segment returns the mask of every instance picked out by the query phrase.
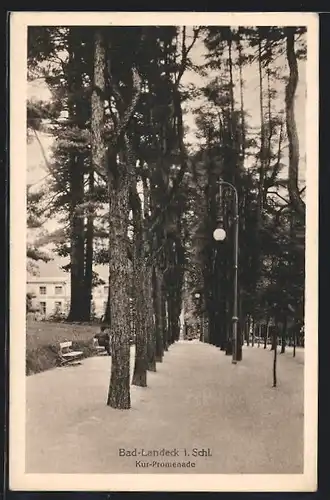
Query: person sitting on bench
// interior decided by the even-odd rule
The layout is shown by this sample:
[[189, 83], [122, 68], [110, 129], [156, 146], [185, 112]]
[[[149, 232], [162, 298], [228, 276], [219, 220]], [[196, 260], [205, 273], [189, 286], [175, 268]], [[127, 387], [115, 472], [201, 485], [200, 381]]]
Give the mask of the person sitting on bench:
[[98, 341], [99, 346], [105, 347], [105, 348], [109, 355], [111, 355], [110, 338], [110, 337], [109, 333], [105, 332], [108, 327], [104, 325], [101, 325], [100, 330], [101, 331], [94, 336]]

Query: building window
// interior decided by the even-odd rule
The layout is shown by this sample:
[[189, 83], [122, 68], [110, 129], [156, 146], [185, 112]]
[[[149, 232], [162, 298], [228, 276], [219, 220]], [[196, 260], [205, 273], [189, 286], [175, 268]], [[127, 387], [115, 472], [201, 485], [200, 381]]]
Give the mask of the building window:
[[61, 286], [55, 286], [55, 294], [57, 295], [61, 295], [63, 292], [63, 287]]
[[40, 285], [39, 290], [40, 295], [46, 295], [47, 289], [46, 291], [46, 286], [41, 286]]
[[55, 302], [55, 313], [61, 313], [62, 311], [62, 302]]
[[46, 315], [46, 302], [40, 302], [41, 313], [44, 315]]

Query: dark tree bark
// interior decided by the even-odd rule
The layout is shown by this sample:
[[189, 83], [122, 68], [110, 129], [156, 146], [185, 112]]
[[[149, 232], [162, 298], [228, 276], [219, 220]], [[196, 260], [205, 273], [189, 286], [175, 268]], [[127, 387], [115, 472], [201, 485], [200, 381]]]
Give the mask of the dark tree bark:
[[[240, 143], [241, 147], [241, 162], [244, 167], [245, 153], [245, 144], [246, 140], [245, 135], [246, 135], [245, 126], [244, 100], [244, 92], [243, 69], [243, 59], [242, 46], [240, 38], [238, 38], [237, 46], [239, 55], [238, 59], [239, 67], [240, 94], [240, 103], [241, 125], [241, 139]], [[240, 32], [238, 36], [240, 37]]]
[[95, 35], [94, 48], [93, 88], [91, 99], [91, 163], [88, 182], [88, 196], [87, 200], [89, 204], [87, 216], [86, 241], [85, 262], [84, 293], [85, 300], [82, 309], [87, 320], [90, 319], [92, 292], [93, 268], [93, 251], [94, 229], [94, 210], [93, 206], [94, 188], [94, 172], [105, 172], [105, 145], [103, 136], [104, 116], [104, 101], [103, 97], [105, 88], [105, 77], [104, 73], [105, 65], [105, 51], [103, 46], [100, 32], [96, 31]]
[[277, 385], [277, 331], [278, 325], [276, 321], [275, 323], [275, 327], [273, 331], [273, 344], [274, 348], [273, 367], [273, 387], [275, 388]]
[[[85, 300], [83, 308], [83, 313], [86, 321], [90, 321], [91, 311], [92, 292], [93, 274], [93, 252], [94, 230], [94, 211], [92, 207], [89, 207], [87, 221], [86, 236], [85, 259], [85, 265], [84, 288], [84, 294]], [[93, 195], [94, 187], [94, 174], [92, 170], [89, 174], [89, 187], [90, 203]]]
[[175, 291], [174, 300], [174, 340], [178, 341], [180, 337], [180, 317], [182, 305], [182, 294], [184, 278], [184, 272], [183, 272], [185, 260], [184, 252], [184, 248], [181, 241], [181, 225], [180, 221], [181, 215], [181, 211], [177, 215], [177, 238], [175, 246], [175, 275], [174, 273], [175, 282], [174, 293]]
[[255, 276], [254, 280], [256, 284], [261, 276], [261, 266], [262, 260], [260, 252], [262, 247], [261, 240], [261, 235], [263, 224], [263, 209], [264, 191], [265, 169], [265, 134], [264, 111], [264, 93], [263, 78], [262, 55], [262, 34], [259, 32], [258, 47], [258, 58], [259, 80], [259, 93], [260, 115], [260, 142], [259, 165], [259, 179], [258, 186], [257, 203], [256, 226], [254, 230], [255, 234], [255, 250], [253, 254], [253, 267], [255, 271]]
[[135, 185], [135, 202], [133, 206], [134, 244], [133, 265], [133, 283], [134, 293], [135, 329], [136, 333], [135, 342], [136, 346], [135, 357], [135, 361], [132, 384], [138, 386], [147, 387], [147, 331], [144, 313], [146, 306], [145, 292], [143, 287], [145, 272], [145, 260], [144, 251], [145, 247], [143, 239], [143, 230], [142, 209]]
[[83, 169], [83, 159], [77, 155], [72, 155], [70, 170], [70, 189], [71, 219], [70, 223], [71, 229], [71, 233], [70, 240], [71, 244], [70, 255], [71, 292], [70, 309], [68, 317], [68, 321], [80, 321], [84, 319], [83, 311], [81, 306], [84, 301], [85, 244], [84, 239], [84, 218], [80, 208], [84, 201], [84, 184], [82, 171]]
[[[84, 301], [84, 280], [85, 256], [84, 233], [84, 214], [82, 208], [84, 201], [84, 180], [83, 176], [84, 168], [84, 161], [82, 155], [77, 152], [70, 153], [70, 170], [69, 174], [70, 188], [70, 256], [71, 293], [70, 308], [68, 317], [68, 321], [80, 321], [84, 319], [83, 310], [81, 306]], [[68, 87], [69, 91], [68, 100], [68, 110], [70, 122], [81, 128], [85, 127], [84, 119], [79, 115], [80, 108], [77, 104], [77, 97], [82, 86], [82, 76], [77, 67], [79, 63], [76, 51], [77, 47], [76, 30], [71, 28], [68, 33], [68, 51], [69, 55], [68, 70]]]
[[233, 351], [233, 346], [232, 327], [233, 323], [232, 322], [230, 311], [230, 305], [231, 305], [229, 300], [227, 296], [226, 298], [225, 311], [225, 317], [224, 322], [226, 330], [226, 336], [227, 340], [226, 345], [226, 355], [232, 355]]
[[155, 327], [153, 313], [154, 313], [153, 308], [152, 285], [152, 269], [150, 266], [146, 266], [145, 273], [144, 285], [145, 289], [146, 303], [145, 309], [147, 334], [147, 367], [149, 371], [156, 372], [156, 342]]
[[288, 27], [286, 30], [286, 52], [289, 69], [289, 77], [286, 89], [286, 96], [285, 100], [286, 106], [286, 121], [289, 146], [289, 178], [288, 187], [290, 200], [297, 214], [305, 221], [305, 204], [300, 196], [298, 183], [299, 171], [299, 142], [295, 117], [295, 98], [298, 81], [298, 68], [297, 59], [295, 51], [295, 34], [296, 28]]
[[[131, 324], [129, 296], [131, 279], [128, 258], [128, 240], [129, 196], [131, 184], [131, 172], [134, 168], [131, 148], [126, 130], [134, 113], [141, 94], [141, 78], [136, 69], [132, 67], [132, 90], [130, 102], [123, 105], [124, 101], [119, 91], [111, 78], [111, 52], [109, 49], [108, 54], [107, 69], [109, 74], [111, 89], [117, 101], [120, 117], [119, 122], [114, 123], [115, 131], [108, 148], [108, 181], [109, 203], [109, 249], [110, 301], [112, 356], [111, 373], [108, 402], [111, 407], [119, 409], [130, 409], [130, 328]], [[126, 159], [122, 150], [120, 155], [122, 160], [119, 166], [116, 160], [118, 148], [126, 145]]]
[[164, 282], [164, 280], [162, 284], [161, 305], [162, 322], [163, 326], [163, 345], [164, 351], [168, 351], [168, 326], [167, 322], [166, 305], [166, 292]]
[[258, 49], [259, 76], [259, 82], [260, 92], [259, 96], [260, 104], [260, 118], [261, 132], [260, 161], [259, 178], [258, 201], [258, 229], [260, 230], [262, 223], [263, 197], [264, 186], [265, 168], [265, 134], [264, 111], [263, 81], [262, 60], [262, 41], [261, 36], [259, 36]]
[[287, 316], [285, 315], [283, 319], [282, 331], [281, 340], [281, 349], [280, 353], [282, 354], [285, 353], [286, 342], [287, 336]]
[[111, 318], [110, 299], [110, 281], [109, 283], [109, 286], [107, 300], [102, 323], [105, 324], [103, 325], [110, 328], [111, 324]]
[[248, 315], [247, 324], [247, 338], [246, 336], [247, 342], [247, 346], [251, 345], [250, 344], [250, 335], [251, 321], [251, 317], [252, 316]]
[[[232, 39], [231, 28], [229, 28], [230, 32], [228, 39], [228, 52], [229, 74], [229, 85], [230, 101], [230, 105], [231, 115], [233, 118], [234, 112], [234, 107], [235, 103], [234, 96], [233, 71], [232, 48]], [[234, 128], [234, 124], [233, 119], [230, 119], [229, 122], [230, 131], [232, 144], [233, 144], [233, 150], [235, 150], [236, 142], [236, 131]], [[235, 167], [233, 170], [233, 182], [235, 177]]]
[[141, 284], [143, 284], [145, 270], [141, 263], [135, 263], [134, 276], [135, 315], [135, 324], [136, 334], [135, 343], [136, 347], [135, 356], [135, 361], [132, 384], [138, 386], [143, 387], [147, 387], [147, 371], [148, 367], [147, 358], [147, 328], [145, 322], [145, 316], [143, 313], [146, 308], [146, 303]]
[[[156, 352], [156, 336], [154, 320], [154, 315], [152, 285], [152, 268], [148, 261], [147, 251], [145, 260], [143, 286], [143, 291], [145, 298], [145, 309], [144, 309], [146, 333], [147, 345], [147, 369], [150, 371], [156, 371], [156, 360], [155, 356]], [[144, 219], [145, 221], [149, 220], [150, 215], [151, 199], [150, 185], [148, 182], [147, 178], [143, 178], [143, 207]], [[153, 251], [152, 246], [150, 241], [150, 237], [147, 233], [145, 242], [149, 255]]]
[[275, 349], [277, 346], [277, 333], [278, 323], [276, 323], [273, 327], [272, 325], [271, 339], [272, 337], [271, 349], [270, 349], [271, 351]]
[[168, 328], [168, 344], [169, 346], [173, 344], [173, 320], [172, 305], [172, 301], [170, 297], [170, 293], [171, 293], [168, 287], [167, 288], [167, 302], [166, 300], [167, 308]]
[[242, 361], [243, 356], [242, 349], [242, 329], [241, 322], [238, 322], [237, 348], [237, 361]]
[[109, 252], [110, 296], [111, 330], [111, 348], [112, 356], [110, 384], [107, 405], [117, 409], [129, 409], [131, 405], [130, 400], [130, 345], [129, 341], [130, 319], [128, 286], [130, 279], [127, 251], [127, 240], [129, 205], [129, 176], [124, 166], [121, 170], [117, 168], [115, 183], [111, 172], [109, 182], [110, 227], [109, 234], [109, 246], [112, 250]]
[[264, 345], [264, 349], [268, 348], [267, 347], [268, 340], [269, 334], [269, 325], [270, 319], [271, 318], [267, 317], [267, 321], [265, 329]]
[[153, 271], [153, 283], [154, 299], [153, 297], [154, 305], [155, 317], [156, 339], [155, 354], [156, 362], [161, 362], [164, 354], [163, 339], [163, 333], [162, 308], [162, 281], [161, 272], [158, 266], [154, 266]]

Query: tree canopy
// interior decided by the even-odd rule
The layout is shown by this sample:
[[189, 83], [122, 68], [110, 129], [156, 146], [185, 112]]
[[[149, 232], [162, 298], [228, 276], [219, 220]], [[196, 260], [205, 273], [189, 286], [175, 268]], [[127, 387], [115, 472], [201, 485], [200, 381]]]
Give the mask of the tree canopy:
[[[65, 269], [71, 275], [71, 303], [68, 321], [90, 320], [92, 288], [100, 281], [94, 270], [95, 263], [109, 265], [109, 296], [103, 321], [112, 331], [113, 355], [108, 404], [116, 408], [130, 408], [129, 343], [133, 328], [136, 341], [136, 354], [133, 384], [146, 386], [148, 370], [154, 370], [171, 344], [179, 339], [181, 311], [185, 297], [199, 296], [192, 306], [195, 315], [204, 318], [208, 333], [204, 340], [225, 349], [230, 350], [233, 283], [234, 207], [233, 193], [219, 185], [220, 178], [236, 187], [239, 203], [239, 318], [240, 344], [252, 325], [268, 323], [273, 319], [282, 324], [303, 322], [305, 209], [295, 105], [300, 62], [306, 54], [304, 29], [281, 27], [160, 26], [112, 27], [75, 26], [69, 27], [29, 27], [28, 76], [30, 81], [43, 80], [51, 95], [50, 101], [29, 100], [27, 108], [28, 134], [37, 139], [40, 131], [47, 131], [54, 138], [45, 191], [28, 193], [28, 227], [41, 226], [43, 217], [57, 217], [59, 228], [56, 233], [47, 235], [27, 250], [29, 258], [35, 261], [48, 258], [41, 248], [53, 241], [58, 255], [68, 257], [69, 262]], [[255, 68], [260, 111], [258, 124], [253, 123], [246, 108], [247, 93], [245, 76], [251, 67]], [[189, 144], [188, 115], [193, 115], [196, 132], [194, 144]], [[212, 234], [220, 224], [228, 234], [224, 242], [215, 242]], [[203, 80], [201, 85], [184, 83], [188, 72]], [[199, 62], [192, 56], [197, 45], [205, 50], [205, 58]]]

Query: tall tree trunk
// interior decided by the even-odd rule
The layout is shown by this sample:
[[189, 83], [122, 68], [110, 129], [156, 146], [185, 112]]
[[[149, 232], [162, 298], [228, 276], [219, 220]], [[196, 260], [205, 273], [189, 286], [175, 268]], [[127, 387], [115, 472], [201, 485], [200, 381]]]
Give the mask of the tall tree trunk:
[[146, 301], [145, 313], [146, 317], [147, 339], [147, 367], [149, 371], [156, 371], [156, 342], [155, 327], [153, 306], [152, 287], [152, 270], [151, 266], [147, 265], [145, 271], [145, 278], [144, 282]]
[[169, 309], [171, 312], [170, 316], [171, 330], [171, 344], [174, 344], [176, 340], [176, 323], [175, 304], [175, 296], [174, 291], [172, 286], [172, 288], [169, 303]]
[[275, 326], [273, 330], [273, 344], [274, 348], [273, 367], [273, 387], [276, 387], [277, 385], [277, 338], [278, 324], [276, 320], [275, 322]]
[[285, 315], [283, 319], [282, 331], [281, 340], [281, 349], [280, 353], [282, 354], [285, 353], [286, 342], [287, 334], [287, 315]]
[[259, 33], [258, 50], [259, 87], [260, 120], [260, 141], [259, 176], [257, 200], [257, 209], [255, 233], [256, 237], [253, 261], [254, 260], [253, 266], [255, 271], [255, 284], [257, 285], [261, 275], [261, 267], [262, 263], [261, 252], [262, 245], [261, 244], [260, 237], [263, 225], [263, 209], [264, 189], [265, 167], [265, 135], [264, 112], [264, 96], [263, 79], [262, 56], [262, 40], [261, 35]]
[[[229, 75], [229, 86], [230, 102], [231, 118], [229, 122], [230, 129], [231, 135], [231, 139], [233, 146], [233, 150], [235, 149], [236, 141], [236, 129], [234, 126], [233, 117], [234, 119], [234, 93], [233, 72], [232, 49], [232, 44], [231, 33], [230, 35], [228, 41], [228, 53]], [[231, 28], [229, 28], [230, 32], [231, 32]], [[235, 174], [235, 172], [232, 173]]]
[[167, 308], [168, 328], [168, 342], [169, 346], [173, 344], [173, 317], [172, 304], [172, 300], [170, 295], [171, 291], [168, 287], [167, 289]]
[[272, 341], [271, 350], [273, 350], [277, 348], [278, 342], [278, 321], [276, 321], [274, 327], [273, 325], [273, 330]]
[[143, 387], [147, 387], [147, 371], [148, 367], [147, 360], [147, 325], [146, 325], [144, 312], [146, 309], [146, 302], [144, 294], [143, 286], [142, 286], [145, 273], [145, 268], [142, 264], [140, 259], [134, 263], [134, 289], [135, 311], [135, 322], [136, 336], [135, 343], [136, 347], [135, 356], [135, 361], [132, 384], [138, 386]]
[[242, 361], [243, 355], [243, 351], [242, 347], [244, 344], [244, 323], [242, 307], [242, 303], [241, 294], [239, 297], [239, 319], [237, 327], [238, 330], [237, 335], [237, 350], [236, 348], [237, 354], [237, 361]]
[[[144, 310], [145, 317], [146, 333], [147, 345], [147, 369], [150, 371], [156, 371], [156, 360], [155, 356], [156, 352], [156, 343], [154, 317], [152, 287], [152, 267], [146, 262], [143, 283], [143, 292], [145, 296], [145, 312]], [[151, 196], [150, 185], [147, 178], [143, 178], [143, 208], [144, 220], [148, 220], [150, 216]], [[153, 249], [149, 240], [145, 242], [150, 255]]]
[[269, 325], [270, 319], [268, 315], [267, 318], [267, 319], [265, 331], [264, 345], [264, 349], [268, 348], [267, 347], [268, 340], [269, 334]]
[[161, 305], [162, 322], [163, 326], [163, 345], [164, 351], [168, 351], [168, 324], [167, 320], [166, 303], [166, 292], [165, 288], [164, 279], [162, 284]]
[[226, 300], [225, 320], [226, 334], [227, 338], [226, 347], [226, 355], [232, 355], [232, 349], [233, 345], [232, 338], [232, 321], [230, 318], [230, 303], [228, 297]]
[[180, 317], [182, 306], [182, 295], [184, 279], [184, 273], [183, 271], [185, 262], [184, 249], [181, 240], [181, 224], [180, 226], [181, 213], [177, 213], [177, 220], [176, 224], [177, 228], [177, 239], [175, 245], [175, 255], [174, 260], [175, 264], [174, 273], [175, 280], [174, 293], [174, 340], [178, 341], [180, 337]]
[[247, 346], [251, 345], [250, 344], [250, 337], [251, 321], [251, 317], [249, 313], [247, 321]]
[[105, 309], [102, 323], [104, 323], [104, 326], [110, 328], [111, 324], [111, 318], [110, 299], [110, 282], [109, 280], [109, 284], [107, 300]]
[[[109, 235], [110, 310], [111, 324], [112, 360], [108, 403], [111, 407], [121, 409], [130, 409], [130, 333], [131, 321], [129, 297], [130, 293], [131, 275], [128, 259], [128, 241], [129, 197], [131, 182], [131, 173], [135, 168], [134, 160], [129, 141], [129, 136], [126, 131], [136, 107], [141, 93], [141, 78], [136, 69], [132, 67], [132, 81], [133, 85], [130, 102], [124, 109], [120, 109], [120, 122], [115, 124], [115, 133], [108, 150], [109, 221], [110, 228]], [[118, 100], [123, 102], [122, 96], [111, 78], [110, 50], [107, 65], [112, 90]], [[126, 145], [126, 162], [121, 158], [121, 165], [117, 164], [117, 147]]]
[[105, 66], [105, 52], [100, 31], [96, 30], [94, 37], [94, 61], [93, 88], [91, 100], [91, 163], [88, 182], [88, 199], [89, 203], [87, 219], [86, 240], [85, 265], [85, 278], [84, 282], [85, 302], [82, 308], [86, 319], [90, 318], [92, 294], [93, 264], [94, 217], [94, 210], [93, 206], [94, 196], [94, 172], [105, 172], [105, 145], [103, 136], [104, 118], [104, 101], [103, 97], [105, 89], [105, 78], [104, 74]]
[[[83, 175], [84, 165], [84, 161], [82, 155], [77, 152], [70, 153], [70, 172], [69, 176], [70, 184], [70, 257], [71, 292], [70, 309], [68, 317], [68, 321], [82, 321], [83, 317], [81, 304], [84, 302], [84, 267], [85, 263], [84, 246], [84, 215], [82, 210], [82, 206], [84, 202], [84, 179]], [[70, 28], [68, 35], [68, 51], [69, 55], [68, 68], [68, 87], [69, 91], [68, 102], [68, 110], [70, 122], [81, 128], [85, 126], [79, 114], [79, 105], [77, 105], [77, 95], [81, 89], [82, 83], [82, 75], [79, 71], [76, 51], [77, 39], [77, 34], [74, 28]]]
[[[268, 128], [267, 149], [267, 153], [264, 155], [267, 156], [267, 168], [269, 169], [271, 164], [272, 158], [271, 150], [272, 142], [272, 105], [271, 107], [272, 102], [272, 98], [270, 82], [270, 70], [269, 63], [268, 61], [266, 73], [267, 75], [267, 83], [268, 105]], [[280, 139], [279, 139], [281, 142], [281, 135], [280, 133]]]
[[130, 398], [130, 348], [129, 337], [130, 327], [129, 294], [128, 286], [130, 279], [127, 251], [127, 241], [129, 206], [129, 179], [126, 167], [122, 166], [116, 170], [115, 181], [111, 172], [109, 176], [109, 213], [110, 217], [109, 244], [110, 302], [111, 326], [111, 348], [112, 356], [110, 384], [107, 405], [117, 409], [130, 409]]
[[161, 272], [157, 265], [153, 268], [153, 279], [154, 301], [155, 320], [156, 336], [156, 350], [155, 354], [156, 362], [162, 362], [164, 352], [163, 343], [163, 333], [162, 310], [161, 312], [162, 304], [162, 281]]
[[84, 301], [84, 264], [85, 256], [84, 233], [84, 218], [80, 208], [84, 201], [84, 181], [82, 171], [82, 159], [77, 155], [73, 155], [70, 167], [70, 192], [71, 214], [71, 234], [70, 239], [71, 243], [70, 256], [71, 292], [70, 309], [68, 317], [68, 321], [80, 321], [84, 319], [84, 315], [81, 306]]
[[[145, 258], [144, 253], [145, 247], [143, 239], [143, 225], [141, 204], [139, 198], [134, 205], [133, 210], [134, 240], [133, 269], [133, 284], [134, 292], [135, 330], [136, 331], [135, 342], [136, 347], [135, 354], [135, 361], [132, 384], [138, 386], [147, 387], [147, 327], [145, 317], [146, 304], [145, 289], [143, 285], [145, 277]], [[138, 196], [136, 188], [134, 193]]]
[[[93, 276], [93, 252], [94, 230], [94, 211], [92, 207], [89, 207], [87, 220], [86, 237], [85, 262], [84, 290], [85, 302], [83, 309], [84, 309], [83, 313], [86, 321], [90, 321], [91, 311], [92, 292]], [[92, 170], [89, 175], [89, 187], [90, 203], [92, 202], [92, 198], [94, 189], [94, 174]]]
[[244, 100], [244, 91], [243, 68], [243, 61], [242, 44], [239, 38], [237, 44], [239, 56], [238, 58], [239, 70], [240, 92], [240, 102], [241, 124], [241, 155], [242, 157], [241, 162], [244, 167], [245, 153], [245, 134], [246, 136], [245, 127], [245, 123]]
[[258, 201], [258, 227], [260, 231], [262, 223], [263, 197], [264, 184], [265, 168], [265, 131], [264, 114], [263, 91], [263, 82], [262, 59], [262, 45], [261, 36], [259, 36], [258, 50], [259, 78], [259, 82], [260, 92], [259, 96], [260, 108], [260, 120], [261, 132], [260, 139], [261, 143], [260, 150], [260, 163], [259, 178]]
[[294, 208], [301, 218], [305, 221], [305, 205], [299, 194], [299, 187], [298, 183], [299, 177], [299, 142], [295, 117], [295, 98], [298, 81], [298, 68], [297, 59], [295, 51], [295, 34], [296, 28], [290, 27], [286, 27], [286, 52], [289, 69], [289, 77], [286, 89], [286, 95], [285, 99], [286, 109], [286, 121], [289, 146], [289, 172], [288, 187], [290, 200]]

